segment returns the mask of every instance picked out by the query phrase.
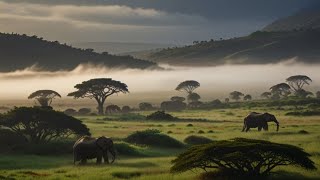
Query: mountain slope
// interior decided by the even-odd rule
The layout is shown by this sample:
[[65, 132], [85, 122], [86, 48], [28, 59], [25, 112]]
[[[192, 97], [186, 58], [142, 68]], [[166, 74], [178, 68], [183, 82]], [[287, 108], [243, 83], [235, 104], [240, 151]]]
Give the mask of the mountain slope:
[[308, 63], [320, 63], [320, 30], [307, 30], [305, 31], [279, 32], [265, 32], [259, 31], [244, 37], [218, 41], [208, 41], [200, 42], [196, 44], [179, 48], [172, 48], [166, 49], [143, 56], [158, 63], [166, 63], [172, 65], [195, 66], [201, 66], [231, 64], [263, 64], [276, 63], [290, 58], [294, 58], [298, 61]]
[[0, 33], [0, 72], [7, 72], [26, 68], [36, 64], [38, 66], [46, 70], [52, 71], [61, 70], [70, 70], [81, 64], [90, 63], [99, 65], [103, 65], [110, 68], [135, 68], [139, 69], [154, 68], [158, 67], [156, 63], [144, 60], [136, 59], [130, 56], [116, 56], [105, 53], [100, 54], [93, 51], [93, 49], [85, 49], [87, 50], [72, 47], [55, 41], [55, 42], [46, 41], [35, 36], [30, 37], [30, 36], [14, 34], [8, 34]]
[[285, 31], [302, 30], [315, 29], [320, 28], [320, 7], [319, 9], [318, 7], [314, 9], [310, 9], [299, 12], [291, 16], [277, 20], [264, 28], [263, 31]]

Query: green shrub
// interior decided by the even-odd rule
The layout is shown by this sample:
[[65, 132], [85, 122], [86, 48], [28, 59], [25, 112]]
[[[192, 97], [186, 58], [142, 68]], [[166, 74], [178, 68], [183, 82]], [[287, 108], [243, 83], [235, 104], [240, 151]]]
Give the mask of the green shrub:
[[155, 120], [166, 121], [174, 120], [178, 119], [172, 116], [173, 115], [168, 114], [163, 111], [158, 111], [156, 112], [155, 112], [151, 114], [146, 117], [147, 120]]
[[114, 172], [110, 174], [115, 178], [124, 179], [129, 179], [141, 176], [141, 172]]
[[187, 127], [193, 127], [193, 124], [187, 124]]
[[159, 130], [151, 129], [150, 129], [143, 131], [139, 131], [135, 132], [127, 137], [125, 140], [126, 142], [134, 144], [161, 147], [176, 148], [180, 148], [184, 147], [184, 144], [177, 140], [167, 135], [163, 134], [161, 134]]
[[214, 133], [214, 131], [212, 130], [210, 130], [206, 133]]
[[121, 155], [132, 156], [143, 156], [143, 154], [139, 151], [139, 147], [137, 147], [133, 145], [129, 144], [125, 142], [116, 142], [118, 143], [114, 143], [114, 146], [116, 150], [117, 154]]
[[203, 134], [206, 133], [202, 130], [199, 130], [198, 133], [199, 134]]
[[189, 136], [184, 139], [184, 143], [191, 145], [208, 144], [206, 143], [214, 142], [210, 139], [202, 136], [196, 136], [192, 135], [190, 136]]
[[174, 133], [171, 131], [166, 132], [169, 134], [170, 134]]
[[299, 111], [289, 112], [284, 115], [288, 116], [318, 116], [320, 115], [320, 111], [312, 111], [306, 110], [308, 111]]
[[172, 161], [173, 165], [171, 168], [171, 173], [179, 173], [195, 169], [201, 169], [207, 172], [214, 169], [218, 169], [218, 172], [226, 172], [234, 177], [251, 177], [249, 178], [267, 176], [275, 167], [292, 165], [301, 167], [310, 170], [315, 170], [316, 168], [314, 162], [308, 157], [312, 156], [300, 148], [292, 145], [274, 143], [267, 141], [239, 138], [232, 140], [215, 141], [211, 143], [202, 145], [197, 145], [193, 146]]
[[297, 133], [302, 134], [309, 134], [309, 132], [305, 130], [301, 130]]

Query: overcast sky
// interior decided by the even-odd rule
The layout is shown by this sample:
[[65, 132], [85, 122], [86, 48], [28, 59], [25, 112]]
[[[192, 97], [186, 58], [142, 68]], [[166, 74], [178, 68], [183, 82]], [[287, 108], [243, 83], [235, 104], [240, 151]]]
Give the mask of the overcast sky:
[[54, 0], [23, 0], [0, 0], [0, 32], [15, 32], [23, 34], [38, 35], [50, 40], [58, 40], [62, 42], [104, 41], [115, 42], [144, 42], [159, 43], [182, 44], [189, 43], [195, 40], [203, 40], [234, 37], [245, 35], [262, 28], [269, 23], [281, 17], [284, 17], [303, 9], [315, 6], [318, 0]]

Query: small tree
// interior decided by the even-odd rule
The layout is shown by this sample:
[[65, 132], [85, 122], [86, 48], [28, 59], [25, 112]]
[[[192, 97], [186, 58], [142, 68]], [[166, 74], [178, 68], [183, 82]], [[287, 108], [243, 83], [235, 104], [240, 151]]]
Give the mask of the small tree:
[[227, 105], [230, 101], [230, 99], [229, 98], [225, 98], [225, 103], [227, 103]]
[[61, 95], [55, 91], [51, 90], [39, 90], [34, 92], [30, 95], [29, 95], [28, 99], [36, 99], [40, 105], [41, 106], [43, 107], [47, 107], [51, 105], [53, 99], [57, 97], [61, 98]]
[[312, 82], [311, 78], [305, 75], [294, 75], [296, 76], [292, 76], [286, 79], [286, 80], [291, 87], [294, 91], [297, 96], [303, 95], [299, 93], [303, 92], [302, 93], [304, 92], [300, 91], [304, 89], [302, 88], [306, 85], [310, 85], [311, 81]]
[[139, 109], [143, 111], [146, 110], [152, 110], [153, 108], [152, 104], [147, 102], [144, 102], [139, 104]]
[[198, 102], [200, 99], [201, 98], [199, 94], [195, 93], [192, 93], [187, 96], [189, 97], [187, 97], [189, 102]]
[[105, 101], [108, 97], [114, 94], [121, 93], [127, 93], [129, 92], [126, 84], [122, 83], [123, 82], [113, 80], [110, 78], [102, 78], [98, 79], [92, 79], [88, 81], [85, 81], [80, 84], [78, 84], [74, 87], [79, 90], [68, 94], [68, 96], [72, 96], [77, 99], [78, 98], [87, 98], [94, 99], [97, 101], [98, 105], [98, 112], [101, 116], [104, 112], [104, 109], [103, 109]]
[[218, 169], [221, 171], [227, 172], [229, 176], [239, 177], [243, 176], [250, 177], [264, 176], [269, 175], [272, 170], [277, 167], [290, 165], [299, 166], [303, 168], [312, 170], [316, 169], [313, 161], [308, 157], [312, 156], [300, 148], [292, 145], [274, 143], [267, 141], [239, 138], [232, 140], [215, 141], [209, 144], [193, 146], [185, 152], [181, 154], [175, 159], [172, 161], [173, 165], [171, 168], [171, 173], [177, 173], [195, 169], [201, 169], [207, 172], [209, 169]]
[[265, 92], [260, 95], [261, 97], [266, 99], [270, 99], [270, 98], [272, 94], [271, 92]]
[[277, 99], [282, 97], [286, 97], [291, 94], [290, 90], [291, 90], [290, 86], [288, 84], [284, 83], [279, 83], [281, 84], [277, 84], [273, 86], [270, 88], [272, 95], [273, 99]]
[[235, 91], [230, 93], [230, 98], [236, 101], [238, 101], [242, 98], [240, 97], [245, 95], [244, 94], [238, 91]]
[[89, 129], [79, 120], [65, 114], [61, 112], [35, 107], [17, 107], [0, 117], [0, 125], [4, 126], [10, 129], [17, 134], [25, 136], [30, 142], [35, 143], [42, 143], [61, 138], [66, 138], [72, 135], [79, 135], [77, 136], [86, 135], [90, 135]]
[[200, 83], [196, 81], [192, 80], [188, 80], [183, 82], [182, 82], [177, 86], [175, 90], [180, 91], [184, 91], [188, 93], [189, 94], [193, 93], [193, 92], [196, 88], [200, 87]]
[[172, 98], [171, 96], [171, 101], [178, 101], [182, 102], [186, 100], [185, 99], [184, 97], [174, 96]]
[[252, 96], [248, 94], [249, 95], [245, 95], [243, 99], [246, 101], [251, 101], [252, 100]]

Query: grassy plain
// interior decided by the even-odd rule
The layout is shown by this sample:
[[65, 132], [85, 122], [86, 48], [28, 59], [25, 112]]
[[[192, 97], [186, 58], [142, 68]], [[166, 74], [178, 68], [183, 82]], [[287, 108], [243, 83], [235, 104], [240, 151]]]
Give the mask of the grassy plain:
[[[202, 110], [189, 110], [181, 112], [175, 112], [170, 114], [182, 118], [202, 118], [210, 120], [209, 122], [164, 122], [148, 121], [141, 119], [137, 115], [127, 117], [114, 115], [106, 117], [98, 116], [87, 116], [79, 117], [90, 129], [93, 136], [103, 135], [112, 137], [118, 143], [130, 134], [138, 130], [157, 129], [166, 134], [182, 142], [188, 135], [195, 135], [204, 136], [216, 140], [230, 139], [239, 137], [261, 139], [274, 142], [290, 144], [298, 146], [304, 149], [313, 156], [310, 158], [315, 161], [318, 170], [314, 171], [306, 171], [302, 169], [294, 167], [283, 167], [276, 169], [273, 177], [304, 178], [320, 179], [320, 116], [286, 116], [285, 113], [289, 111], [285, 108], [281, 110], [263, 107], [250, 109], [242, 108], [232, 109]], [[115, 179], [153, 179], [158, 180], [177, 179], [195, 179], [199, 176], [199, 172], [188, 172], [181, 174], [170, 174], [169, 170], [171, 166], [170, 162], [176, 155], [185, 149], [172, 149], [149, 147], [139, 147], [138, 150], [144, 156], [124, 156], [119, 154], [115, 163], [111, 165], [95, 165], [94, 160], [90, 161], [88, 165], [82, 166], [73, 166], [72, 154], [53, 156], [0, 154], [0, 178], [17, 179]], [[269, 123], [269, 132], [258, 132], [255, 128], [247, 133], [241, 132], [243, 119], [251, 111], [274, 113], [280, 122], [280, 131], [276, 133], [276, 125]], [[147, 115], [153, 112], [138, 112], [142, 115]], [[203, 133], [199, 133], [200, 129]], [[300, 132], [303, 130], [307, 132]]]

